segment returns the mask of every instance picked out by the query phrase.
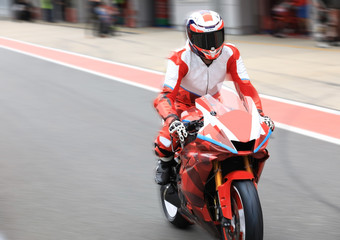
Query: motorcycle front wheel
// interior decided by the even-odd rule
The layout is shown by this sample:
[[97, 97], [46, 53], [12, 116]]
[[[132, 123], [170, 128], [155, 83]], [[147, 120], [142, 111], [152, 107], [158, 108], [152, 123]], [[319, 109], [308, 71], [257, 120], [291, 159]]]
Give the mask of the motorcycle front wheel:
[[[161, 186], [160, 190], [161, 200], [163, 211], [165, 215], [165, 216], [169, 222], [179, 228], [186, 228], [190, 225], [193, 225], [187, 220], [186, 220], [178, 210], [178, 207], [166, 200], [166, 194], [170, 193], [167, 191], [174, 191], [169, 189], [170, 184], [162, 186]], [[178, 194], [172, 192], [171, 194]]]
[[249, 180], [242, 181], [235, 181], [232, 183], [231, 194], [232, 216], [233, 215], [230, 225], [226, 227], [222, 227], [222, 240], [263, 240], [263, 222], [262, 211], [261, 206], [256, 187], [255, 187], [253, 182]]

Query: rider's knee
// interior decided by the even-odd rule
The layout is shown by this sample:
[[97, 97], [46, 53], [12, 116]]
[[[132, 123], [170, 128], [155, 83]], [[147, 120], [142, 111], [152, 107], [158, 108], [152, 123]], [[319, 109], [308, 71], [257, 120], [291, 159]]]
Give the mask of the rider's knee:
[[173, 156], [174, 153], [173, 152], [171, 147], [169, 148], [166, 147], [157, 143], [155, 143], [155, 148], [154, 148], [156, 156], [158, 156], [160, 158], [167, 158]]

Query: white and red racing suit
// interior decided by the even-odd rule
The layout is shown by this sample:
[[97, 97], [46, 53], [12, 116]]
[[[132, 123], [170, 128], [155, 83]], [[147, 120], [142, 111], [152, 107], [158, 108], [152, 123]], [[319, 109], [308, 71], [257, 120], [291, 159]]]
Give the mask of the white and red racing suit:
[[258, 110], [262, 113], [261, 101], [257, 92], [251, 83], [238, 49], [233, 45], [225, 42], [221, 55], [208, 66], [204, 63], [202, 59], [193, 52], [190, 47], [188, 42], [183, 49], [173, 52], [169, 58], [168, 63], [163, 90], [154, 101], [154, 106], [164, 121], [164, 125], [155, 141], [155, 154], [161, 158], [168, 158], [173, 155], [173, 150], [177, 147], [176, 142], [171, 140], [168, 128], [170, 123], [175, 119], [180, 119], [181, 113], [191, 107], [195, 105], [195, 99], [206, 94], [210, 94], [216, 98], [220, 98], [220, 92], [223, 83], [226, 79], [228, 74], [232, 80], [239, 95], [250, 96], [254, 101]]

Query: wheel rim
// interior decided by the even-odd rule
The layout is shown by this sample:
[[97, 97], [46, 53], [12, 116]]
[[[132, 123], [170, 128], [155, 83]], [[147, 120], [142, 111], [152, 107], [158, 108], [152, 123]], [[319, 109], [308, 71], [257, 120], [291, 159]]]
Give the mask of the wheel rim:
[[177, 212], [177, 207], [165, 200], [164, 201], [165, 207], [168, 214], [171, 218], [174, 218], [176, 216]]
[[164, 205], [168, 215], [170, 216], [168, 217], [174, 218], [176, 216], [178, 208], [176, 206], [165, 200], [165, 196], [169, 187], [168, 185], [163, 193], [163, 199]]

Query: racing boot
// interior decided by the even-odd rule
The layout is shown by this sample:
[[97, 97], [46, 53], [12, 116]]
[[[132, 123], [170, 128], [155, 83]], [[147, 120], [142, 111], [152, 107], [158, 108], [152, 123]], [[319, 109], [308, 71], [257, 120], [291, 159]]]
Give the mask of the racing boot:
[[170, 181], [171, 168], [174, 164], [174, 162], [173, 157], [169, 157], [171, 158], [163, 159], [165, 160], [161, 159], [158, 160], [158, 164], [156, 168], [155, 182], [160, 185], [165, 185], [169, 183]]

